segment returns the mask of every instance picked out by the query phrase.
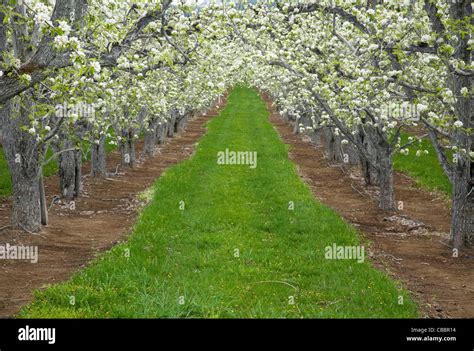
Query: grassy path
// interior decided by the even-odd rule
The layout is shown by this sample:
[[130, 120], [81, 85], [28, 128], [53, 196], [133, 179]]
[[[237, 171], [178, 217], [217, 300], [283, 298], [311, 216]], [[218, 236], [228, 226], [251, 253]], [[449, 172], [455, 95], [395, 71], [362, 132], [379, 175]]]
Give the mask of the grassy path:
[[[359, 245], [357, 234], [335, 213], [317, 202], [297, 174], [294, 165], [288, 160], [287, 149], [270, 124], [265, 106], [255, 91], [237, 87], [232, 93], [227, 107], [209, 123], [207, 135], [202, 139], [193, 158], [167, 171], [155, 184], [152, 203], [144, 209], [133, 233], [126, 243], [119, 245], [67, 282], [38, 293], [35, 301], [21, 312], [20, 317], [331, 317], [417, 317], [417, 307], [397, 284], [375, 269], [368, 262], [358, 263], [354, 260], [325, 260], [325, 247], [329, 245]], [[217, 153], [226, 150], [258, 152], [258, 164], [254, 170], [247, 165], [217, 165]], [[294, 202], [294, 210], [289, 210], [289, 202]], [[403, 295], [403, 304], [398, 303]]]
[[[411, 148], [409, 155], [403, 155], [399, 153], [394, 156], [394, 169], [406, 173], [415, 180], [415, 181], [420, 187], [430, 191], [437, 191], [444, 194], [448, 197], [452, 197], [452, 186], [448, 178], [445, 174], [438, 160], [435, 149], [429, 139], [424, 138], [421, 142], [415, 144], [415, 146]], [[402, 132], [401, 139], [401, 145], [406, 144], [410, 135]], [[428, 154], [422, 154], [419, 158], [416, 154], [417, 150], [424, 151], [424, 150], [428, 151]], [[448, 153], [448, 157], [452, 160], [453, 154], [450, 150]]]

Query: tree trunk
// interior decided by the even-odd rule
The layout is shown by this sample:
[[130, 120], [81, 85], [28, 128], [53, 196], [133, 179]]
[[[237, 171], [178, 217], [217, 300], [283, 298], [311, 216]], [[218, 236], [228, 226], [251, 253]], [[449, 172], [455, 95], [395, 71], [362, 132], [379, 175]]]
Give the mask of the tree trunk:
[[163, 127], [162, 131], [163, 135], [162, 140], [163, 144], [165, 142], [167, 137], [168, 137], [168, 132], [169, 126], [168, 122], [164, 122], [162, 125]]
[[106, 169], [106, 156], [105, 143], [106, 139], [105, 135], [101, 135], [98, 141], [98, 144], [94, 143], [91, 144], [91, 173], [93, 177], [106, 177], [107, 170]]
[[39, 179], [41, 167], [41, 154], [35, 137], [22, 130], [22, 126], [28, 126], [30, 122], [29, 119], [30, 108], [32, 104], [31, 98], [27, 95], [21, 99], [17, 98], [5, 104], [0, 113], [0, 125], [2, 129], [3, 145], [11, 176], [13, 188], [13, 208], [12, 221], [13, 225], [32, 232], [39, 232], [41, 228], [40, 189]]
[[74, 143], [65, 136], [62, 136], [63, 140], [61, 142], [52, 144], [53, 149], [55, 153], [59, 153], [57, 159], [58, 167], [59, 183], [60, 193], [61, 197], [69, 201], [73, 199], [76, 195], [76, 150], [66, 151], [62, 151], [74, 148]]
[[380, 190], [379, 207], [383, 210], [390, 211], [395, 210], [394, 183], [393, 170], [391, 157], [389, 153], [382, 157], [378, 165], [378, 178]]
[[135, 140], [132, 134], [130, 137], [128, 141], [128, 148], [130, 155], [130, 167], [135, 167], [136, 163], [136, 147]]
[[133, 130], [129, 129], [123, 129], [122, 132], [122, 140], [120, 144], [121, 156], [121, 160], [122, 166], [129, 167], [134, 167], [136, 164], [136, 154], [135, 147], [134, 134]]
[[360, 160], [361, 170], [364, 180], [366, 186], [371, 186], [375, 184], [373, 177], [374, 171], [373, 173], [372, 168], [370, 164], [365, 157], [361, 156], [360, 155]]
[[40, 199], [41, 219], [41, 224], [44, 225], [48, 225], [49, 220], [48, 215], [48, 210], [46, 201], [46, 197], [44, 185], [43, 175], [41, 174], [40, 173], [39, 184], [39, 195]]
[[159, 123], [156, 129], [156, 138], [157, 144], [163, 144], [165, 141], [166, 135], [166, 131], [165, 126], [163, 123]]
[[158, 121], [157, 123], [157, 118], [151, 118], [148, 122], [148, 126], [145, 131], [144, 134], [144, 147], [143, 154], [145, 158], [147, 157], [151, 157], [154, 155], [156, 143], [157, 143], [157, 127]]
[[377, 146], [378, 137], [377, 133], [374, 128], [369, 126], [365, 126], [365, 128], [360, 127], [358, 137], [364, 147], [365, 153], [367, 155], [360, 155], [361, 168], [364, 179], [366, 186], [379, 185], [378, 172], [372, 165], [380, 163], [380, 156], [377, 154], [380, 152], [384, 153], [382, 150], [378, 151]]
[[325, 142], [327, 157], [330, 163], [341, 163], [342, 159], [341, 156], [341, 141], [339, 136], [335, 135], [333, 128], [329, 127], [325, 127], [324, 130]]
[[153, 130], [149, 131], [148, 129], [144, 134], [144, 148], [143, 153], [144, 157], [151, 157], [155, 154], [154, 153], [156, 142], [156, 132]]
[[298, 134], [300, 133], [300, 118], [296, 118], [294, 121], [293, 128], [293, 134], [297, 135]]
[[[451, 240], [455, 248], [460, 248], [465, 244], [472, 240], [474, 233], [474, 180], [471, 170], [473, 168], [470, 156], [466, 155], [459, 155], [457, 162], [453, 166], [452, 178], [453, 186], [453, 194]], [[468, 130], [464, 131], [456, 130], [452, 133], [451, 143], [468, 152], [474, 150], [474, 134], [471, 129], [474, 128], [474, 100], [472, 96], [473, 80], [471, 76], [466, 76], [448, 75], [448, 85], [451, 89], [456, 97], [455, 109], [457, 118]], [[463, 21], [470, 20], [470, 25], [473, 25], [473, 9], [471, 1], [451, 1], [449, 7], [450, 19], [455, 23]], [[472, 50], [470, 49], [469, 40], [472, 39], [472, 35], [464, 35], [458, 34], [456, 38], [452, 37], [452, 44], [455, 49], [454, 58], [462, 61], [468, 65], [472, 63]], [[470, 94], [466, 96], [461, 92], [465, 88]]]
[[74, 196], [75, 198], [79, 197], [80, 194], [82, 189], [82, 181], [81, 183], [82, 177], [82, 150], [83, 149], [79, 148], [75, 151], [74, 155], [75, 161], [75, 183], [74, 187], [75, 191]]
[[360, 161], [359, 153], [357, 149], [352, 143], [349, 143], [345, 145], [342, 145], [343, 159], [344, 163], [350, 166], [352, 166], [359, 165]]
[[177, 120], [176, 125], [175, 132], [180, 132], [184, 131], [185, 128], [187, 123], [188, 118], [188, 114], [186, 113], [183, 115], [179, 115]]
[[168, 132], [167, 136], [169, 137], [173, 137], [174, 136], [175, 128], [176, 118], [176, 114], [174, 110], [171, 114], [171, 117], [169, 121], [168, 122]]
[[459, 248], [472, 241], [474, 234], [474, 190], [472, 181], [470, 178], [470, 169], [463, 167], [456, 167], [454, 178], [453, 192], [452, 213], [451, 240], [454, 247]]
[[41, 220], [40, 193], [40, 187], [38, 174], [39, 170], [34, 167], [21, 167], [21, 171], [13, 170], [12, 174], [13, 188], [13, 209], [12, 220], [13, 224], [25, 230], [33, 232], [39, 232], [41, 229]]
[[317, 147], [319, 147], [322, 145], [321, 138], [322, 130], [318, 128], [310, 135], [311, 140], [311, 144]]

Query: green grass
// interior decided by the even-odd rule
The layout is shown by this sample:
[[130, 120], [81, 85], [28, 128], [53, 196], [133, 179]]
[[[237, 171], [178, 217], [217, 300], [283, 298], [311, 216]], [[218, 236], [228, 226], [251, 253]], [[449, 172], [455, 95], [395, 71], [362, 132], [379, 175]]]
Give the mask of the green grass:
[[[3, 197], [8, 196], [12, 194], [12, 183], [8, 166], [6, 158], [2, 147], [0, 145], [0, 199]], [[58, 167], [56, 160], [54, 159], [43, 167], [43, 173], [45, 177], [47, 177], [57, 173]], [[114, 150], [116, 146], [109, 143], [110, 139], [106, 145], [106, 152], [108, 153]], [[51, 148], [49, 148], [45, 156], [45, 160], [49, 160], [52, 155], [53, 157], [53, 152]], [[86, 148], [90, 147], [86, 143]], [[90, 159], [88, 157], [86, 160]]]
[[12, 186], [11, 179], [10, 175], [6, 158], [2, 147], [0, 147], [0, 198], [11, 194], [12, 190]]
[[[419, 186], [430, 191], [437, 191], [449, 197], [452, 197], [452, 186], [448, 178], [445, 174], [437, 158], [436, 152], [431, 142], [427, 139], [423, 139], [420, 143], [415, 143], [410, 149], [409, 155], [396, 154], [394, 157], [394, 169], [407, 174], [413, 178], [417, 184]], [[428, 150], [429, 154], [424, 154], [418, 157], [415, 152], [418, 150]], [[409, 135], [405, 133], [402, 136], [402, 145], [408, 142]], [[448, 155], [452, 158], [452, 153]]]
[[[295, 165], [288, 160], [288, 150], [270, 124], [265, 106], [254, 90], [238, 87], [232, 93], [227, 107], [208, 124], [208, 133], [200, 142], [193, 158], [169, 169], [154, 185], [152, 201], [143, 211], [129, 239], [103, 255], [67, 282], [36, 292], [34, 301], [19, 313], [21, 318], [126, 317], [210, 317], [235, 318], [258, 317], [286, 317], [290, 318], [313, 317], [388, 317], [405, 318], [418, 316], [417, 307], [404, 289], [368, 262], [358, 263], [353, 260], [326, 260], [323, 249], [329, 245], [357, 245], [361, 242], [356, 231], [331, 210], [318, 202], [297, 174]], [[217, 165], [217, 153], [226, 149], [237, 151], [258, 151], [258, 167], [252, 170], [247, 166]], [[296, 205], [293, 211], [287, 210], [290, 200]], [[399, 296], [404, 296], [404, 304], [398, 304]], [[182, 200], [185, 204], [185, 210], [178, 208]], [[71, 306], [71, 296], [75, 297], [75, 304]], [[296, 304], [289, 304], [292, 295]]]

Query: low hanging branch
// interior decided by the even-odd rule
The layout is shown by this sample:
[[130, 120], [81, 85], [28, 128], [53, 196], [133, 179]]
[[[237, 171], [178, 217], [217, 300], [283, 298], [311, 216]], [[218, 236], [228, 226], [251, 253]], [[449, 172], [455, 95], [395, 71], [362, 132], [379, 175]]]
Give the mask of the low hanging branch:
[[43, 164], [41, 165], [46, 166], [48, 164], [54, 159], [63, 153], [68, 152], [74, 151], [78, 151], [80, 149], [76, 148], [68, 148], [70, 149], [65, 149], [58, 152], [52, 155], [47, 161], [43, 162]]

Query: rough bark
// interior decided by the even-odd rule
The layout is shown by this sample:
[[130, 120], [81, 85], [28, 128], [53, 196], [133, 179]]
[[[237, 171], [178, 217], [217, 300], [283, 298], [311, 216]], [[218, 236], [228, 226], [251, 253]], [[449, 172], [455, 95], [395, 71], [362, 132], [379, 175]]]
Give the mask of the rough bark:
[[144, 157], [149, 157], [153, 156], [155, 151], [155, 147], [157, 143], [157, 134], [158, 120], [155, 116], [154, 118], [150, 118], [148, 122], [148, 125], [144, 133], [144, 148], [143, 153]]
[[120, 144], [121, 158], [121, 162], [122, 166], [129, 167], [134, 167], [136, 164], [136, 153], [134, 135], [134, 131], [131, 129], [122, 129], [122, 140]]
[[[79, 192], [76, 188], [77, 184], [76, 180], [77, 166], [76, 164], [77, 160], [77, 150], [72, 150], [75, 146], [74, 142], [69, 139], [63, 133], [60, 137], [60, 141], [56, 143], [52, 143], [53, 151], [58, 154], [57, 158], [59, 182], [60, 193], [61, 197], [69, 201], [75, 198]], [[65, 150], [71, 150], [69, 151], [63, 151]]]
[[168, 129], [167, 127], [168, 132], [167, 136], [169, 137], [173, 137], [174, 136], [176, 119], [176, 113], [173, 111], [169, 120], [168, 121]]
[[[393, 170], [391, 156], [389, 153], [383, 156], [378, 165], [378, 177], [380, 192], [379, 203], [379, 207], [383, 210], [390, 211], [395, 210], [394, 183]], [[383, 153], [383, 150], [380, 151]]]
[[379, 188], [379, 207], [383, 210], [390, 211], [395, 210], [394, 179], [392, 157], [392, 149], [390, 144], [386, 138], [377, 129], [377, 127], [366, 125], [361, 125], [355, 137], [355, 141], [362, 145], [362, 149], [358, 150], [358, 158], [356, 155], [353, 159], [358, 159], [366, 185], [377, 185]]
[[107, 170], [106, 169], [106, 154], [105, 145], [106, 139], [105, 135], [101, 135], [97, 143], [91, 143], [91, 175], [94, 177], [106, 177]]
[[184, 131], [185, 128], [188, 120], [188, 113], [182, 114], [184, 115], [179, 114], [176, 123], [175, 128], [175, 132], [180, 132]]
[[374, 166], [378, 163], [381, 157], [377, 155], [379, 151], [378, 151], [376, 146], [378, 143], [378, 136], [375, 130], [375, 128], [367, 126], [363, 127], [359, 125], [359, 132], [356, 137], [357, 141], [363, 146], [363, 152], [359, 152], [359, 156], [362, 174], [366, 185], [369, 186], [375, 185], [379, 185], [378, 172]]
[[474, 196], [473, 185], [466, 178], [464, 174], [455, 175], [455, 180], [453, 190], [452, 215], [451, 228], [451, 238], [453, 246], [457, 248], [460, 248], [466, 244], [473, 242], [474, 232]]
[[25, 125], [29, 125], [29, 111], [27, 107], [31, 105], [31, 101], [27, 97], [23, 103], [23, 107], [19, 108], [19, 102], [13, 101], [6, 103], [0, 113], [4, 152], [7, 160], [12, 180], [13, 188], [13, 205], [12, 224], [30, 232], [39, 232], [41, 228], [40, 187], [39, 181], [41, 166], [41, 156], [37, 142], [35, 137], [24, 131], [20, 128]]
[[318, 147], [322, 145], [322, 141], [321, 139], [322, 133], [322, 129], [319, 128], [310, 134], [311, 142], [314, 146]]
[[341, 146], [341, 138], [334, 133], [334, 129], [331, 127], [324, 127], [324, 135], [326, 151], [327, 158], [330, 163], [342, 163]]
[[295, 134], [295, 135], [300, 133], [300, 120], [299, 116], [298, 118], [293, 117], [293, 134]]
[[163, 144], [165, 141], [166, 135], [167, 133], [165, 125], [161, 122], [162, 123], [158, 123], [158, 125], [156, 129], [156, 138], [157, 144]]
[[47, 204], [46, 199], [43, 176], [44, 175], [40, 174], [39, 181], [39, 189], [40, 203], [41, 223], [43, 225], [48, 225], [49, 221]]
[[[451, 237], [454, 247], [459, 248], [472, 241], [474, 234], [474, 180], [472, 172], [473, 167], [472, 162], [469, 156], [462, 155], [454, 166], [453, 173], [453, 186], [454, 192], [453, 197], [452, 224]], [[458, 97], [455, 105], [456, 115], [466, 128], [474, 129], [474, 103], [472, 95], [464, 97], [461, 91], [463, 88], [472, 93], [473, 83], [473, 78], [468, 76], [452, 76], [448, 81], [454, 93]], [[473, 9], [470, 1], [458, 1], [450, 3], [450, 17], [454, 20], [460, 22], [466, 19], [470, 19], [470, 26], [474, 25]], [[456, 49], [455, 54], [456, 58], [463, 61], [467, 64], [472, 63], [472, 52], [469, 48], [469, 40], [474, 36], [470, 35], [458, 35], [457, 42], [453, 43]], [[469, 151], [474, 151], [474, 132], [456, 131], [453, 136], [454, 142], [462, 149]]]
[[360, 165], [360, 160], [359, 153], [357, 149], [353, 144], [349, 143], [350, 144], [342, 145], [343, 159], [344, 163], [350, 166]]
[[81, 148], [77, 148], [74, 154], [75, 162], [75, 184], [74, 188], [75, 190], [74, 197], [78, 197], [80, 195], [82, 188], [82, 150]]
[[169, 123], [167, 122], [163, 122], [163, 126], [162, 133], [163, 131], [163, 135], [162, 139], [164, 143], [165, 142], [167, 137], [168, 137]]

